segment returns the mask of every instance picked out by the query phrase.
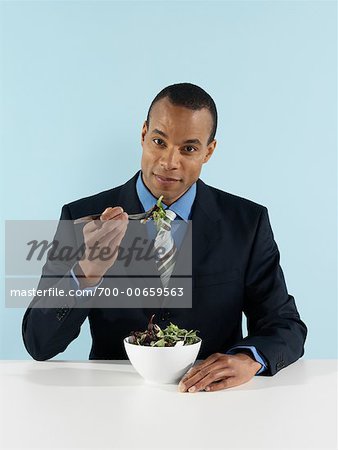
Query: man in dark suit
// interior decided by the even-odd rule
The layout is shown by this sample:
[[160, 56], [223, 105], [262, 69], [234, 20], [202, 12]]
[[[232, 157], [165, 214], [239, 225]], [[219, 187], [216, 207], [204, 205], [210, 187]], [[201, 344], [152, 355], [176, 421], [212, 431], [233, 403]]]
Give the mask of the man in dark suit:
[[[85, 244], [85, 258], [79, 261], [53, 261], [48, 258], [38, 288], [43, 289], [52, 285], [68, 291], [75, 286], [81, 290], [94, 290], [105, 283], [108, 274], [117, 267], [118, 250], [129, 226], [128, 213], [146, 212], [162, 194], [164, 205], [176, 213], [176, 219], [192, 223], [192, 308], [171, 308], [163, 305], [156, 308], [95, 308], [95, 298], [68, 298], [55, 308], [51, 308], [49, 295], [33, 299], [23, 318], [22, 332], [27, 351], [37, 360], [46, 360], [63, 351], [79, 334], [82, 323], [88, 316], [93, 341], [89, 359], [126, 359], [122, 340], [133, 330], [143, 330], [153, 312], [164, 327], [172, 322], [183, 328], [198, 329], [203, 340], [199, 356], [203, 361], [190, 370], [179, 383], [181, 392], [212, 391], [235, 386], [247, 382], [256, 374], [271, 376], [303, 356], [307, 330], [298, 313], [293, 296], [288, 294], [279, 260], [279, 251], [274, 239], [266, 207], [206, 185], [199, 178], [202, 166], [211, 158], [216, 146], [217, 111], [213, 99], [202, 89], [187, 82], [164, 88], [153, 100], [142, 130], [142, 154], [141, 171], [122, 186], [71, 203], [63, 207], [55, 239], [60, 238], [72, 247], [77, 239], [73, 230], [64, 232], [64, 225], [81, 217], [102, 212], [98, 226], [95, 220], [84, 225], [81, 236]], [[95, 241], [112, 249], [111, 257], [92, 260], [88, 256], [89, 249]], [[243, 310], [248, 320], [248, 337], [242, 337], [242, 314]]]

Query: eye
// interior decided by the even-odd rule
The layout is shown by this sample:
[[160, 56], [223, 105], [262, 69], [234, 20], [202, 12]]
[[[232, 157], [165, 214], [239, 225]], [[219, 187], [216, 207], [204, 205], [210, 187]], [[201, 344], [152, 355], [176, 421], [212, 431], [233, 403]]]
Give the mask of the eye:
[[164, 146], [165, 144], [163, 140], [158, 138], [154, 139], [153, 138], [153, 142], [157, 145], [160, 146]]
[[185, 149], [184, 150], [188, 153], [192, 153], [196, 151], [197, 149], [191, 146], [187, 146], [183, 148]]

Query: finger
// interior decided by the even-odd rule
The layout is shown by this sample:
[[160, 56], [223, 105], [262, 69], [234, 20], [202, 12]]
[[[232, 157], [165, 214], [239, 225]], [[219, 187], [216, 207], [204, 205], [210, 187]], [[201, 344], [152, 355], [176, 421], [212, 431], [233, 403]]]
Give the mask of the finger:
[[219, 355], [218, 353], [214, 353], [208, 357], [203, 361], [192, 367], [192, 371], [209, 366], [210, 365], [219, 359]]
[[95, 231], [100, 228], [101, 228], [102, 224], [102, 222], [98, 219], [94, 220], [92, 220], [86, 224], [83, 228], [83, 233], [91, 233]]
[[123, 231], [122, 229], [115, 237], [108, 242], [108, 246], [111, 248], [118, 246], [119, 246], [125, 233], [124, 229]]
[[178, 386], [180, 391], [184, 392], [188, 390], [193, 386], [200, 382], [206, 377], [214, 370], [216, 370], [220, 368], [220, 367], [212, 365], [211, 365], [204, 367], [199, 370], [196, 372], [191, 371], [191, 372], [184, 377], [183, 377]]
[[101, 221], [114, 219], [115, 218], [124, 212], [123, 208], [119, 206], [115, 207], [112, 207], [106, 208], [102, 214], [101, 213], [100, 219]]
[[90, 233], [87, 237], [87, 243], [91, 243], [96, 242], [101, 243], [106, 237], [110, 233], [116, 231], [117, 232], [127, 226], [126, 225], [128, 221], [124, 219], [127, 217], [127, 213], [122, 213], [119, 217], [119, 219], [116, 219], [104, 221], [95, 221], [100, 223], [100, 229], [94, 229], [95, 233]]
[[99, 237], [95, 235], [95, 241], [89, 239], [87, 243], [89, 247], [91, 244], [96, 246], [98, 250], [104, 248], [102, 247], [106, 247], [110, 246], [110, 241], [113, 241], [123, 234], [125, 233], [126, 228], [124, 223], [120, 223], [115, 225], [114, 225], [113, 229], [107, 229], [105, 233], [103, 228], [102, 233]]
[[218, 357], [216, 354], [212, 354], [206, 359], [202, 362], [192, 367], [184, 376], [181, 381], [183, 382], [187, 379], [188, 379], [194, 375], [199, 371], [202, 369], [209, 367], [217, 361]]
[[127, 212], [126, 214], [125, 212], [111, 220], [103, 221], [102, 229], [103, 230], [101, 231], [106, 233], [112, 231], [116, 229], [118, 231], [124, 229], [126, 229], [129, 222]]
[[216, 363], [215, 364], [206, 368], [200, 370], [200, 371], [190, 378], [181, 383], [181, 391], [185, 392], [186, 390], [190, 392], [196, 392], [204, 389], [208, 385], [213, 382], [224, 378], [230, 376], [234, 376], [234, 370], [228, 367], [221, 366]]
[[[101, 245], [95, 244], [95, 248], [94, 252], [91, 248], [89, 255], [87, 256], [88, 260], [109, 261], [114, 261], [116, 258], [118, 253], [120, 241], [121, 241], [125, 232], [122, 229], [112, 240], [110, 235], [106, 240], [101, 243]], [[101, 277], [102, 275], [100, 272], [101, 269], [95, 269], [95, 266], [93, 270], [99, 271], [91, 276], [97, 277]]]
[[204, 390], [206, 387], [216, 382], [218, 382], [228, 378], [235, 375], [233, 369], [229, 368], [224, 368], [226, 369], [215, 371], [214, 371], [210, 373], [198, 382], [196, 383], [187, 390], [190, 392], [196, 392]]
[[200, 369], [202, 370], [192, 372], [192, 370], [186, 374], [184, 376], [180, 381], [178, 385], [178, 387], [181, 392], [185, 392], [186, 391], [192, 386], [206, 376], [209, 372], [205, 369]]
[[112, 219], [102, 221], [103, 225], [102, 226], [103, 230], [112, 230], [118, 226], [121, 227], [126, 226], [129, 222], [127, 213], [123, 212]]
[[95, 232], [99, 230], [109, 222], [110, 223], [114, 221], [114, 222], [120, 219], [121, 220], [122, 220], [123, 214], [121, 214], [119, 215], [114, 217], [111, 221], [107, 220], [96, 219], [91, 221], [87, 223], [83, 229], [84, 233], [90, 233], [88, 234]]
[[122, 220], [123, 208], [121, 207], [115, 207], [113, 208], [109, 207], [111, 208], [106, 208], [101, 215], [99, 219], [93, 220], [87, 223], [84, 227], [84, 231], [88, 232], [90, 233], [99, 229], [103, 226], [102, 222], [104, 222], [111, 219], [119, 219], [120, 214]]
[[[109, 245], [109, 241], [113, 240], [117, 236], [125, 233], [127, 229], [128, 223], [128, 219], [126, 220], [120, 220], [118, 221], [114, 220], [108, 221], [103, 225], [103, 229], [104, 235], [103, 233], [99, 240], [100, 243], [104, 243]], [[127, 213], [122, 213], [125, 214], [127, 218]]]
[[236, 377], [229, 377], [225, 379], [222, 379], [224, 380], [214, 382], [207, 386], [206, 386], [204, 390], [207, 392], [210, 392], [217, 391], [233, 387], [238, 385], [235, 380], [236, 380]]
[[192, 367], [188, 372], [190, 375], [190, 376], [198, 371], [202, 368], [206, 367], [210, 365], [216, 360], [214, 356], [215, 355], [210, 355], [208, 358]]

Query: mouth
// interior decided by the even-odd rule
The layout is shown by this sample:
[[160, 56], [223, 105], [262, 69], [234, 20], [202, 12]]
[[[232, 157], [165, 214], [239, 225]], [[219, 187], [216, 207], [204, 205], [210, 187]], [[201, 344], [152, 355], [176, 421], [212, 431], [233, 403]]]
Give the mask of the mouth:
[[158, 182], [163, 185], [170, 185], [176, 183], [180, 181], [180, 179], [167, 177], [162, 176], [154, 173], [155, 174], [153, 174]]

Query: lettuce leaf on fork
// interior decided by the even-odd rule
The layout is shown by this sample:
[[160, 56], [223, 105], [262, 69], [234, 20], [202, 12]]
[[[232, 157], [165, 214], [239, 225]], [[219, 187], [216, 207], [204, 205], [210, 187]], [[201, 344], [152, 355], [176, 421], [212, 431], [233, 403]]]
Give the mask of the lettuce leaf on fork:
[[162, 204], [163, 195], [161, 195], [158, 199], [149, 217], [145, 218], [141, 220], [141, 223], [146, 223], [148, 220], [153, 219], [158, 229], [161, 227], [161, 222], [166, 216], [166, 214]]

